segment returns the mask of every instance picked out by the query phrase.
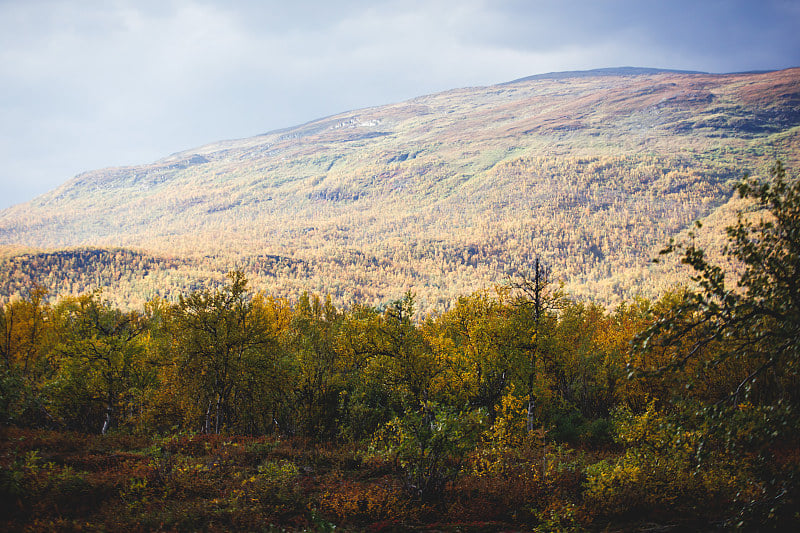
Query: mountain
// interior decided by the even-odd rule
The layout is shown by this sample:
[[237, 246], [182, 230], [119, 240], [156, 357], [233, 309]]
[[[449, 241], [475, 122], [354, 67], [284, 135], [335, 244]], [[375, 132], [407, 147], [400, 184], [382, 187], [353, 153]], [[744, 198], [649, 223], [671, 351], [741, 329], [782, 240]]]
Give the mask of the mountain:
[[456, 297], [501, 282], [530, 268], [535, 256], [543, 259], [571, 293], [611, 304], [637, 294], [653, 296], [675, 280], [675, 266], [651, 266], [648, 261], [669, 238], [687, 229], [695, 219], [711, 218], [719, 228], [730, 219], [731, 184], [747, 173], [762, 174], [777, 157], [796, 170], [800, 151], [800, 69], [723, 75], [624, 68], [531, 77], [495, 86], [458, 89], [388, 105], [349, 112], [246, 139], [225, 141], [177, 153], [151, 164], [96, 170], [80, 174], [54, 191], [0, 212], [0, 294], [7, 297], [23, 290], [35, 280], [60, 293], [76, 293], [94, 285], [105, 286], [107, 295], [122, 305], [218, 282], [229, 268], [244, 268], [254, 287], [293, 297], [305, 290], [330, 294], [339, 302], [359, 301], [376, 305], [414, 290], [423, 311], [441, 308]]
[[562, 79], [607, 76], [630, 76], [660, 74], [709, 74], [705, 72], [682, 70], [663, 69], [635, 67], [617, 67], [613, 68], [602, 68], [578, 71], [567, 71], [553, 72], [534, 75], [518, 79], [502, 84], [505, 85], [528, 81], [548, 79]]

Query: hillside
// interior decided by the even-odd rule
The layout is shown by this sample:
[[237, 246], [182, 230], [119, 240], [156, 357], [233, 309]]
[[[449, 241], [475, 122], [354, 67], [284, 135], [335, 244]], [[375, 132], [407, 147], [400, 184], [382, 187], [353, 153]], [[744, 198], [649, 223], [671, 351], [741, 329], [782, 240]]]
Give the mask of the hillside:
[[[377, 305], [413, 289], [423, 310], [445, 307], [452, 299], [525, 271], [537, 255], [548, 263], [572, 293], [610, 303], [638, 294], [653, 295], [673, 281], [674, 266], [651, 267], [647, 262], [669, 238], [728, 204], [732, 182], [747, 173], [761, 174], [777, 157], [796, 170], [800, 154], [800, 68], [776, 72], [720, 75], [630, 69], [528, 78], [496, 86], [458, 89], [389, 105], [349, 112], [247, 139], [220, 142], [176, 154], [148, 165], [97, 170], [81, 174], [50, 193], [0, 212], [0, 245], [11, 247], [3, 254], [0, 293], [6, 297], [24, 289], [22, 281], [38, 280], [59, 293], [79, 292], [93, 285], [105, 285], [112, 300], [127, 304], [215, 279], [234, 266], [245, 269], [255, 287], [294, 297], [304, 290], [331, 293], [337, 302], [359, 301]], [[88, 255], [75, 247], [113, 249], [88, 256], [93, 268], [56, 261], [55, 249]], [[728, 218], [717, 214], [717, 228]]]

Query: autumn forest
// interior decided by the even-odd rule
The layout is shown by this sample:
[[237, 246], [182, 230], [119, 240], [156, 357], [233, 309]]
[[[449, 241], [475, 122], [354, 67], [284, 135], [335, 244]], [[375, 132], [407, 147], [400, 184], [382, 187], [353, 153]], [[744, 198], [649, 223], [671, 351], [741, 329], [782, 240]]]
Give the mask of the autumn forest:
[[380, 306], [356, 301], [344, 306], [312, 289], [294, 299], [251, 288], [245, 271], [233, 269], [221, 284], [182, 292], [174, 299], [152, 298], [136, 309], [119, 309], [98, 290], [75, 295], [52, 294], [34, 283], [0, 309], [0, 527], [4, 530], [313, 530], [566, 531], [589, 530], [786, 530], [800, 526], [800, 387], [798, 361], [800, 345], [800, 180], [778, 162], [764, 179], [737, 182], [738, 218], [725, 229], [724, 261], [720, 267], [691, 235], [663, 243], [662, 257], [680, 260], [687, 274], [657, 299], [630, 298], [611, 308], [569, 294], [562, 275], [541, 259], [490, 288], [460, 295], [450, 308], [423, 314], [416, 312], [414, 292]]

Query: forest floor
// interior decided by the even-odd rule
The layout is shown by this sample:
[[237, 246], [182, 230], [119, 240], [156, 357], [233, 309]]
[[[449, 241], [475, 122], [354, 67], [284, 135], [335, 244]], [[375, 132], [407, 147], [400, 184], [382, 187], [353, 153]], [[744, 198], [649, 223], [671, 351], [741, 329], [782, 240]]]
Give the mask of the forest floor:
[[570, 531], [593, 530], [616, 531], [674, 531], [690, 529], [717, 530], [712, 520], [665, 515], [596, 517], [581, 500], [585, 471], [575, 465], [599, 460], [580, 451], [559, 449], [560, 458], [541, 478], [541, 455], [519, 456], [515, 466], [497, 475], [467, 471], [455, 482], [448, 483], [437, 498], [424, 501], [411, 495], [394, 460], [348, 446], [313, 443], [307, 440], [213, 435], [181, 435], [153, 438], [119, 433], [103, 436], [60, 431], [0, 428], [0, 531], [332, 531]]

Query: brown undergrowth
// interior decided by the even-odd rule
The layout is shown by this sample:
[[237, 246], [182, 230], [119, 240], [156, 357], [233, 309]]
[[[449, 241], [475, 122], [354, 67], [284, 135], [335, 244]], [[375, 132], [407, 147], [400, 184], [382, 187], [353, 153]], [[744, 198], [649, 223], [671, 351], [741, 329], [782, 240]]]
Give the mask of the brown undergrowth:
[[333, 530], [393, 531], [414, 529], [463, 530], [531, 529], [551, 512], [573, 511], [575, 499], [580, 497], [581, 473], [552, 471], [543, 484], [535, 466], [520, 464], [510, 470], [492, 476], [467, 471], [459, 480], [449, 483], [440, 499], [425, 502], [409, 497], [391, 460], [351, 446], [320, 445], [307, 440], [216, 435], [183, 435], [149, 438], [118, 434], [105, 436], [7, 427], [0, 430], [0, 483], [2, 514], [0, 529], [7, 531], [114, 531]]
[[[467, 458], [460, 477], [449, 482], [439, 497], [425, 500], [412, 497], [405, 489], [401, 473], [391, 459], [364, 448], [292, 438], [183, 434], [164, 437], [145, 437], [122, 434], [98, 435], [8, 427], [0, 429], [0, 530], [7, 531], [433, 531], [639, 531], [643, 523], [669, 532], [685, 527], [719, 530], [724, 506], [724, 485], [736, 483], [731, 479], [706, 480], [705, 486], [714, 488], [717, 510], [701, 505], [702, 493], [663, 497], [656, 482], [643, 477], [641, 465], [631, 463], [630, 453], [614, 448], [581, 451], [558, 446], [540, 447], [535, 444], [514, 449], [478, 449]], [[780, 454], [793, 469], [797, 465], [795, 448]], [[597, 483], [615, 484], [625, 476], [637, 477], [613, 490]], [[617, 464], [602, 479], [596, 476]], [[621, 507], [614, 501], [626, 497]]]

